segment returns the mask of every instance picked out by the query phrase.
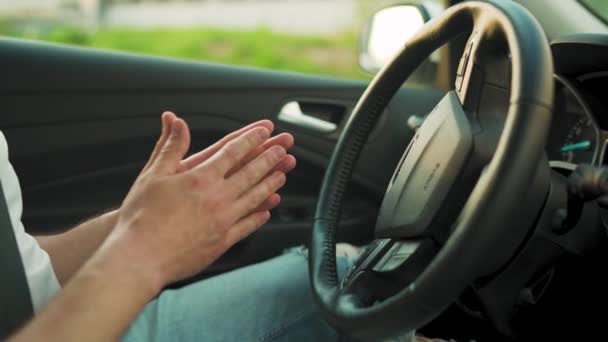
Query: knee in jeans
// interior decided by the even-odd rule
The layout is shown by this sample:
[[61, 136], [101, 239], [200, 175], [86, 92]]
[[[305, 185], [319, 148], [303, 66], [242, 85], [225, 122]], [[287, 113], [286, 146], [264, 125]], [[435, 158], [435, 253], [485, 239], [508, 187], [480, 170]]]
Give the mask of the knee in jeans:
[[289, 248], [284, 251], [284, 254], [288, 254], [295, 255], [303, 257], [307, 262], [308, 260], [308, 250], [305, 246], [301, 245]]
[[[338, 276], [341, 278], [345, 273], [354, 263], [358, 255], [358, 249], [349, 245], [344, 244], [343, 248], [338, 248], [336, 255], [336, 260], [338, 272]], [[304, 258], [305, 261], [308, 262], [309, 253], [308, 249], [304, 246], [300, 245], [286, 249], [284, 252], [285, 255], [293, 255]], [[346, 253], [343, 251], [347, 251]]]

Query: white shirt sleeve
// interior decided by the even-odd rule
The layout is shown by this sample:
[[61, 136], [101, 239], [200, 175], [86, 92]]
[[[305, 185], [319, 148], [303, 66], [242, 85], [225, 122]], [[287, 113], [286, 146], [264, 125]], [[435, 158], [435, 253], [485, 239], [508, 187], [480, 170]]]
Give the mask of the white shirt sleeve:
[[4, 135], [0, 131], [0, 179], [6, 200], [7, 205], [10, 218], [25, 271], [33, 306], [36, 313], [40, 312], [54, 295], [60, 290], [60, 286], [54, 271], [48, 254], [43, 250], [32, 236], [25, 232], [24, 227], [21, 221], [22, 209], [23, 209], [21, 192], [19, 182], [16, 174], [8, 158], [8, 147]]

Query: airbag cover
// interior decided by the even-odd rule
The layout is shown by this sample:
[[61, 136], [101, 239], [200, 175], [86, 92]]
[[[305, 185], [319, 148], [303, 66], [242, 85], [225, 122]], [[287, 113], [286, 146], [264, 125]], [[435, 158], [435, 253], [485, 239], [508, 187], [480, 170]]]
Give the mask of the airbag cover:
[[451, 188], [457, 185], [458, 178], [472, 148], [473, 140], [469, 121], [454, 91], [451, 91], [443, 98], [425, 120], [405, 151], [388, 186], [380, 211], [376, 226], [376, 237], [413, 237], [422, 235], [436, 215]]

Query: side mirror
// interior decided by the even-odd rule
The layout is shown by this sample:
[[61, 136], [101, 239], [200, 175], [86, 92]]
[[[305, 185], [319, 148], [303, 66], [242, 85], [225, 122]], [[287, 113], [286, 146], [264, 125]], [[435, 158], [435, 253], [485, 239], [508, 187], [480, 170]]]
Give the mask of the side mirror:
[[[412, 36], [427, 22], [434, 17], [444, 9], [437, 3], [426, 3], [424, 4], [411, 4], [391, 6], [382, 9], [374, 13], [368, 21], [362, 32], [359, 47], [359, 64], [366, 71], [374, 74], [387, 64]], [[434, 55], [431, 60], [435, 65], [438, 61], [438, 55]]]

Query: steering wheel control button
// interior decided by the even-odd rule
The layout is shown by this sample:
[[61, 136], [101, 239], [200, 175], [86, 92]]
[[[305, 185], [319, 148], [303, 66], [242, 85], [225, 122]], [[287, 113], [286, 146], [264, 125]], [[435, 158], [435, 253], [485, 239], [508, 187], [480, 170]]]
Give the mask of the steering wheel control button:
[[459, 176], [472, 149], [473, 139], [469, 122], [456, 94], [452, 91], [445, 96], [428, 116], [417, 132], [417, 138], [409, 147], [404, 154], [403, 161], [394, 172], [393, 181], [389, 185], [384, 198], [376, 226], [376, 236], [381, 238], [392, 237], [419, 237], [425, 232], [431, 221], [438, 213], [449, 192], [456, 183]]
[[384, 263], [383, 264], [379, 264], [375, 267], [374, 268], [375, 271], [382, 272], [389, 272], [394, 270], [398, 268], [404, 264], [410, 256], [412, 254], [401, 254], [397, 255], [394, 255], [390, 258]]
[[391, 248], [384, 256], [384, 257], [377, 262], [377, 263], [372, 270], [380, 272], [385, 272], [392, 271], [403, 265], [408, 258], [415, 253], [420, 245], [420, 242], [416, 241], [397, 241]]
[[469, 56], [469, 51], [465, 51], [459, 62], [458, 68], [457, 71], [457, 76], [463, 76], [465, 68], [468, 62]]
[[396, 244], [396, 246], [394, 255], [409, 255], [415, 252], [418, 248], [420, 244], [420, 242], [416, 241], [407, 241]]
[[456, 74], [455, 88], [457, 91], [461, 91], [467, 69], [470, 61], [473, 48], [475, 42], [474, 38], [476, 34], [475, 31], [471, 36], [469, 41], [461, 58], [460, 59]]
[[353, 266], [356, 267], [360, 266], [366, 259], [378, 246], [382, 240], [376, 240], [373, 242], [365, 248], [361, 254], [357, 259]]
[[460, 75], [457, 75], [456, 78], [455, 84], [455, 88], [458, 92], [459, 91], [461, 90], [464, 79], [464, 77]]
[[358, 258], [348, 272], [344, 277], [342, 281], [342, 286], [348, 283], [348, 281], [354, 277], [359, 271], [367, 269], [370, 265], [374, 265], [383, 254], [381, 253], [385, 251], [391, 246], [392, 241], [389, 239], [377, 239], [368, 245], [362, 252]]

